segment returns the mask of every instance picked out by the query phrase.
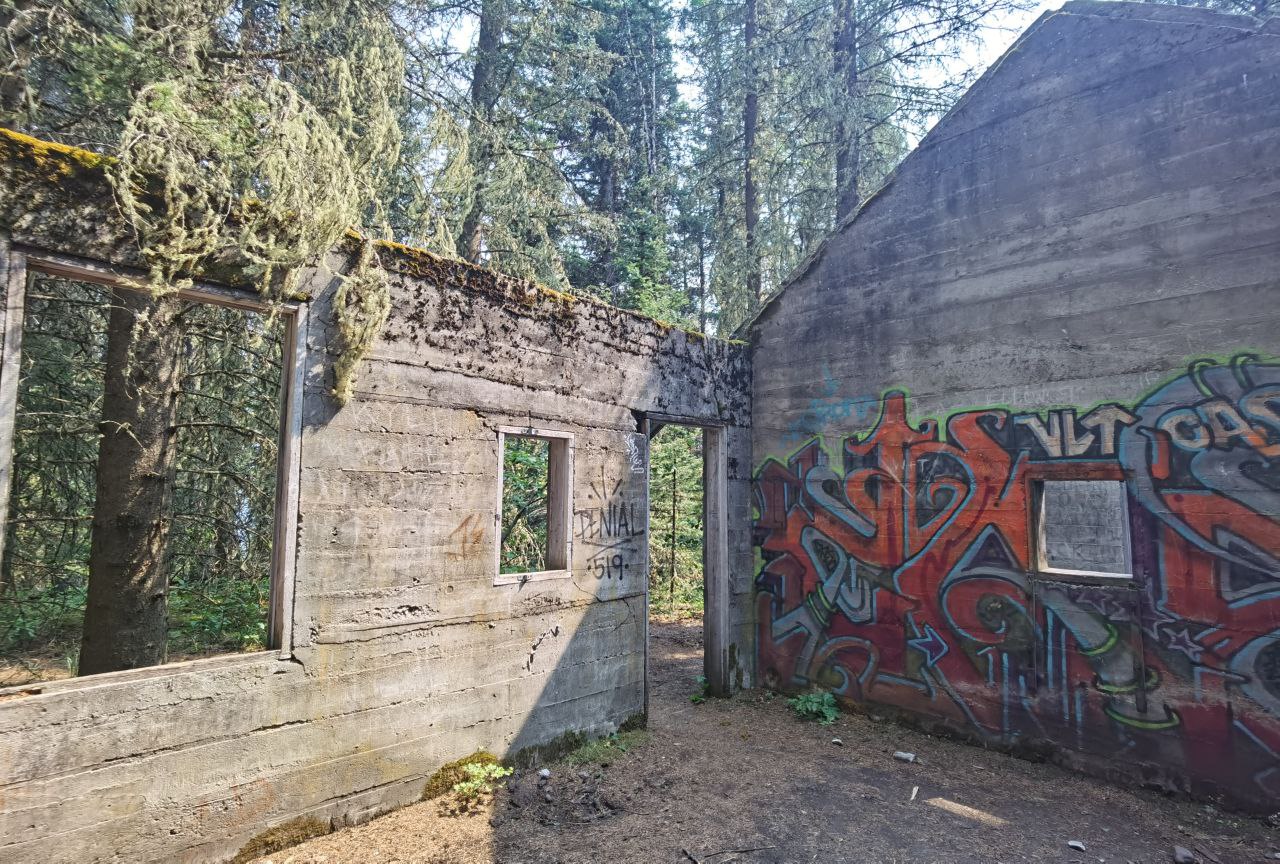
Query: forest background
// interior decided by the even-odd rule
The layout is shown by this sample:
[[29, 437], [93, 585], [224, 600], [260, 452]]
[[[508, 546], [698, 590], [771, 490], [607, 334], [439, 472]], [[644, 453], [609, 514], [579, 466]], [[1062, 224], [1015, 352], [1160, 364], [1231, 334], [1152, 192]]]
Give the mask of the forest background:
[[[1048, 3], [1029, 0], [187, 0], [0, 0], [0, 126], [113, 156], [111, 174], [123, 214], [133, 225], [158, 282], [172, 282], [220, 244], [234, 243], [261, 264], [263, 293], [282, 291], [275, 277], [323, 251], [347, 228], [417, 246], [722, 337], [733, 337], [819, 243], [877, 190], [910, 149]], [[250, 648], [261, 644], [277, 428], [269, 417], [279, 380], [271, 322], [183, 313], [186, 368], [179, 377], [178, 418], [176, 521], [196, 526], [175, 533], [156, 578], [175, 587], [169, 648], [197, 653], [213, 647]], [[87, 587], [102, 429], [86, 419], [103, 415], [111, 297], [52, 281], [37, 291], [20, 393], [13, 497], [0, 576], [0, 649], [65, 651], [74, 668]], [[701, 606], [701, 461], [697, 432], [671, 428], [652, 442], [651, 536], [655, 604], [694, 610]], [[353, 283], [349, 331], [365, 347], [385, 314], [385, 297]], [[526, 538], [537, 538], [539, 471], [529, 470], [530, 488], [519, 491]], [[1191, 4], [1262, 16], [1274, 14], [1277, 0], [1195, 0]], [[171, 211], [162, 219], [135, 192], [159, 181]], [[224, 235], [229, 212], [239, 215], [239, 234]], [[136, 327], [126, 337], [164, 348]], [[252, 198], [257, 208], [235, 211], [235, 202]]]

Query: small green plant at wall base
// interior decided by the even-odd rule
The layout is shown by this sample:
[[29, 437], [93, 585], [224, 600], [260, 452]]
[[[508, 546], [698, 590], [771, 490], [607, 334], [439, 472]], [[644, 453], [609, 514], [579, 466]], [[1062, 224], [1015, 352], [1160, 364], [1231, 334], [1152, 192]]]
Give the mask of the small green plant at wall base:
[[452, 790], [455, 808], [460, 812], [466, 812], [480, 803], [491, 791], [494, 784], [513, 773], [513, 769], [492, 763], [472, 763], [462, 767], [467, 778], [453, 785]]
[[641, 745], [649, 740], [649, 733], [643, 729], [614, 732], [604, 737], [588, 742], [567, 755], [564, 760], [573, 767], [590, 764], [608, 765], [616, 756], [624, 754], [633, 747]]
[[711, 694], [709, 684], [705, 676], [698, 676], [696, 680], [698, 687], [697, 692], [690, 696], [690, 702], [696, 705], [701, 704], [707, 700]]
[[454, 786], [469, 779], [468, 768], [473, 765], [500, 765], [497, 757], [485, 751], [480, 751], [446, 764], [436, 771], [426, 783], [420, 799], [424, 801], [440, 798], [453, 790]]
[[829, 692], [804, 694], [788, 699], [787, 704], [801, 719], [814, 720], [823, 725], [829, 725], [837, 719], [839, 711], [834, 695]]

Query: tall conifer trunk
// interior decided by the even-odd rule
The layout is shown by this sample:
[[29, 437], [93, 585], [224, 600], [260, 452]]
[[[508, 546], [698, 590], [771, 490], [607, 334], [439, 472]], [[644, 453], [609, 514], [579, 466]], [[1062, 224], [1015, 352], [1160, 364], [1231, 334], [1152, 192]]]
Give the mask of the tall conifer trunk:
[[19, 128], [26, 112], [29, 99], [27, 76], [33, 57], [36, 39], [42, 35], [42, 28], [38, 23], [41, 17], [35, 14], [31, 0], [17, 0], [0, 8], [0, 40], [7, 48], [4, 67], [0, 69], [0, 122]]
[[833, 57], [833, 71], [838, 91], [843, 98], [841, 104], [837, 105], [835, 130], [836, 148], [835, 180], [836, 188], [836, 220], [837, 226], [858, 208], [859, 198], [860, 145], [858, 124], [850, 121], [850, 113], [858, 104], [859, 73], [858, 64], [857, 0], [835, 0], [836, 28]]
[[501, 45], [507, 17], [506, 0], [485, 0], [482, 4], [476, 48], [476, 55], [470, 88], [471, 128], [468, 158], [472, 170], [475, 174], [473, 198], [460, 230], [457, 242], [459, 255], [469, 262], [478, 263], [483, 252], [484, 185], [493, 151], [490, 136], [494, 133], [490, 127], [499, 96], [499, 71]]
[[105, 383], [96, 477], [96, 494], [89, 564], [90, 578], [79, 669], [81, 675], [144, 667], [166, 662], [168, 572], [166, 550], [170, 527], [168, 508], [174, 462], [177, 393], [180, 385], [182, 336], [178, 321], [180, 303], [174, 295], [155, 299], [149, 293], [115, 289], [108, 323]]
[[747, 259], [747, 282], [748, 298], [753, 311], [761, 304], [761, 268], [757, 234], [759, 215], [758, 195], [755, 178], [756, 138], [758, 123], [759, 77], [755, 46], [758, 34], [757, 0], [746, 0], [744, 28], [744, 44], [747, 67], [747, 77], [743, 119], [744, 163], [744, 219]]

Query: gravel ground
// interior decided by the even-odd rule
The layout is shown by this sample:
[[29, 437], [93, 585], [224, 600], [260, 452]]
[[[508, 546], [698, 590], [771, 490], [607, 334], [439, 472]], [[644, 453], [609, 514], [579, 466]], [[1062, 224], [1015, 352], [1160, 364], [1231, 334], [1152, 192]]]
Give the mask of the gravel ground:
[[[580, 764], [556, 763], [543, 784], [535, 770], [521, 773], [471, 816], [447, 816], [437, 802], [422, 803], [258, 860], [275, 864], [575, 864], [661, 862], [673, 864], [769, 864], [859, 862], [866, 864], [1012, 864], [1016, 862], [1153, 863], [1174, 861], [1174, 846], [1182, 846], [1204, 864], [1242, 864], [1280, 859], [1280, 833], [1259, 821], [1224, 814], [1214, 808], [1125, 789], [1058, 769], [938, 738], [863, 716], [844, 716], [828, 727], [797, 721], [782, 699], [756, 693], [692, 704], [701, 663], [700, 621], [656, 623], [652, 628], [650, 728], [624, 751], [618, 746], [594, 747], [595, 761]], [[891, 758], [896, 749], [920, 754], [921, 764], [904, 764]], [[1068, 847], [1069, 840], [1084, 844], [1084, 853]]]

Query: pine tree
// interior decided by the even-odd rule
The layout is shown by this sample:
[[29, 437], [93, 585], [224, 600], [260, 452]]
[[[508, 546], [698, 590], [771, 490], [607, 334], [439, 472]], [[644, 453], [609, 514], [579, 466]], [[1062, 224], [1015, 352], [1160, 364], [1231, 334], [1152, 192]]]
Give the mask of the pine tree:
[[[6, 120], [35, 133], [108, 150], [115, 196], [151, 271], [151, 291], [115, 290], [102, 330], [102, 390], [94, 489], [75, 500], [93, 502], [80, 669], [97, 673], [162, 662], [167, 655], [179, 452], [186, 346], [194, 331], [175, 293], [211, 258], [230, 249], [243, 259], [269, 306], [288, 294], [297, 268], [317, 260], [378, 204], [398, 150], [402, 54], [384, 9], [356, 0], [307, 0], [284, 8], [253, 0], [172, 4], [143, 0], [75, 6], [35, 1], [4, 6], [5, 32], [19, 34], [18, 56], [1, 87]], [[339, 335], [348, 342], [336, 363], [338, 398], [349, 392], [352, 356], [366, 349], [386, 310], [385, 280], [365, 278], [367, 258], [362, 255], [356, 272], [343, 279], [336, 304]], [[252, 353], [256, 335], [244, 327], [223, 331], [234, 338], [226, 350]], [[64, 511], [30, 518], [80, 519], [71, 500], [60, 500]], [[235, 429], [237, 404], [215, 424]], [[236, 459], [212, 472], [230, 477]], [[223, 536], [219, 540], [227, 548], [248, 542]], [[38, 464], [47, 457], [37, 450], [23, 457]]]
[[559, 137], [566, 173], [598, 219], [612, 226], [611, 232], [567, 238], [566, 257], [571, 263], [570, 279], [576, 289], [596, 294], [620, 305], [675, 321], [687, 314], [688, 297], [672, 285], [670, 223], [675, 201], [674, 151], [682, 110], [678, 99], [671, 33], [673, 14], [666, 0], [597, 0], [592, 7], [600, 14], [595, 44], [608, 63], [599, 76], [578, 78], [583, 100], [593, 108], [583, 116], [571, 118]]
[[980, 36], [991, 15], [1024, 5], [1021, 0], [948, 0], [938, 4], [913, 0], [791, 0], [761, 5], [753, 0], [697, 0], [683, 18], [702, 102], [692, 113], [702, 121], [695, 131], [694, 185], [715, 201], [710, 244], [710, 290], [727, 332], [748, 319], [798, 262], [873, 192], [931, 122], [945, 112], [972, 79], [974, 71], [958, 66], [962, 47]]

